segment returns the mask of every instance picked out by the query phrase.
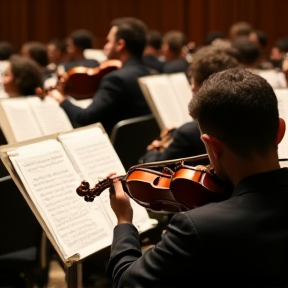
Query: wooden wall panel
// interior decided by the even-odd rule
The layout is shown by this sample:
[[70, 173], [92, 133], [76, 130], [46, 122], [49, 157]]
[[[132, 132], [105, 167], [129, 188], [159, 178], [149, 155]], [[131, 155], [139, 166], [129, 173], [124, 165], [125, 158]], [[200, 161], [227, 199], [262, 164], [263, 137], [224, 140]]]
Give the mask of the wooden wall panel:
[[231, 25], [237, 21], [249, 21], [255, 28], [264, 30], [269, 36], [270, 45], [279, 37], [288, 36], [287, 14], [288, 8], [288, 0], [273, 1], [269, 0], [146, 0], [0, 0], [0, 41], [10, 41], [17, 49], [26, 41], [37, 40], [45, 43], [50, 39], [56, 37], [64, 37], [76, 29], [83, 28], [91, 30], [97, 38], [96, 47], [101, 48], [105, 42], [106, 36], [109, 29], [111, 20], [118, 17], [137, 17], [143, 20], [149, 28], [158, 30], [163, 33], [173, 29], [182, 30], [186, 33], [189, 39], [201, 45], [207, 32], [217, 30], [227, 34]]

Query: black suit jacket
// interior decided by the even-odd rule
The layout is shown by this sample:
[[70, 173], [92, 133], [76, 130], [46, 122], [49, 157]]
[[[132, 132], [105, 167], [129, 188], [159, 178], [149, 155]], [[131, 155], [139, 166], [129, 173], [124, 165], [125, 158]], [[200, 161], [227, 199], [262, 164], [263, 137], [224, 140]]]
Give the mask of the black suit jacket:
[[187, 123], [186, 123], [175, 130], [172, 135], [173, 139], [169, 145], [164, 151], [160, 153], [155, 150], [151, 150], [146, 153], [144, 157], [144, 162], [151, 162], [168, 160], [182, 158], [204, 154], [206, 153], [205, 146], [200, 138], [200, 132], [197, 121], [192, 121]]
[[149, 108], [138, 83], [138, 78], [140, 77], [149, 75], [148, 69], [144, 66], [140, 60], [133, 58], [129, 58], [124, 64], [121, 69], [112, 72], [104, 76], [99, 84], [99, 88], [93, 98], [93, 103], [85, 109], [83, 109], [74, 105], [68, 100], [66, 100], [61, 103], [61, 107], [65, 110], [71, 122], [75, 125], [84, 126], [98, 122], [101, 122], [108, 134], [109, 134], [116, 123], [122, 120], [130, 118], [149, 114], [151, 113]]
[[219, 203], [212, 203], [187, 212], [183, 212], [175, 214], [160, 242], [142, 256], [138, 238], [138, 232], [132, 224], [122, 224], [115, 227], [110, 260], [108, 264], [108, 275], [113, 279], [114, 287], [252, 287], [287, 287], [288, 281], [288, 168], [284, 168], [270, 172], [259, 174], [245, 178], [235, 188], [230, 199]]
[[163, 66], [163, 73], [171, 74], [172, 73], [184, 72], [187, 75], [189, 64], [186, 59], [184, 59], [180, 58], [182, 59], [177, 59], [170, 61], [165, 62], [165, 63]]

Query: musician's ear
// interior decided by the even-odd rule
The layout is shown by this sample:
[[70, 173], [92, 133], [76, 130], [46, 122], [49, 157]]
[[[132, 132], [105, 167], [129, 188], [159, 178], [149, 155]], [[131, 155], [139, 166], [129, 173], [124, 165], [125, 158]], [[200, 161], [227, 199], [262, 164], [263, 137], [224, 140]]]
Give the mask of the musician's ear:
[[202, 134], [201, 136], [201, 140], [204, 142], [207, 152], [210, 156], [210, 157], [213, 156], [213, 158], [219, 158], [220, 155], [223, 149], [221, 142], [216, 138], [207, 134]]
[[284, 119], [280, 118], [279, 119], [279, 125], [277, 137], [277, 144], [279, 144], [282, 140], [285, 134], [286, 129], [286, 125]]
[[117, 49], [118, 51], [122, 51], [126, 46], [126, 44], [125, 40], [120, 38], [117, 42]]

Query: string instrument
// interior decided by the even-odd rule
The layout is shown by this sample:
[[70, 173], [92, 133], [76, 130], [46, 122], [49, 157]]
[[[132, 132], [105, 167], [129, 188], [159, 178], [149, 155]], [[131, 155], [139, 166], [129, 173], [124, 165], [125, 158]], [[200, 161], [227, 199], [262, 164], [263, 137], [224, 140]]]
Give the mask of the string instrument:
[[[208, 203], [221, 201], [227, 199], [231, 195], [233, 188], [228, 184], [223, 182], [214, 174], [213, 169], [209, 166], [198, 165], [194, 166], [188, 165], [189, 162], [195, 163], [201, 160], [208, 160], [207, 154], [199, 156], [160, 162], [148, 163], [132, 166], [124, 176], [117, 177], [121, 182], [124, 190], [128, 195], [132, 199], [142, 206], [148, 209], [159, 212], [173, 212], [186, 211], [204, 205]], [[108, 178], [98, 182], [92, 189], [87, 181], [82, 181], [81, 185], [76, 190], [78, 195], [84, 197], [85, 201], [92, 202], [96, 196], [100, 196], [105, 189], [113, 187], [113, 178]], [[161, 172], [149, 168], [164, 167]], [[169, 164], [171, 168], [167, 167]]]
[[108, 60], [101, 63], [98, 67], [92, 68], [80, 66], [71, 68], [68, 72], [62, 71], [61, 73], [61, 65], [59, 71], [58, 80], [56, 84], [46, 89], [37, 88], [36, 93], [38, 95], [42, 98], [46, 96], [47, 92], [54, 89], [58, 89], [62, 93], [70, 96], [78, 100], [92, 98], [97, 90], [100, 82], [103, 77], [107, 74], [113, 71], [122, 67], [122, 62], [118, 60], [114, 59], [115, 60]]
[[75, 67], [69, 70], [68, 72], [61, 76], [64, 80], [65, 84], [65, 90], [64, 88], [65, 93], [73, 97], [78, 100], [81, 99], [92, 98], [97, 90], [100, 82], [103, 77], [107, 74], [113, 71], [122, 67], [122, 62], [114, 59], [115, 60], [109, 60], [102, 62], [99, 66], [95, 68], [81, 67]]
[[156, 151], [160, 153], [164, 150], [169, 146], [173, 139], [173, 132], [174, 132], [176, 128], [173, 128], [169, 129], [164, 129], [161, 133], [159, 137], [150, 144], [147, 148], [149, 150], [155, 149]]

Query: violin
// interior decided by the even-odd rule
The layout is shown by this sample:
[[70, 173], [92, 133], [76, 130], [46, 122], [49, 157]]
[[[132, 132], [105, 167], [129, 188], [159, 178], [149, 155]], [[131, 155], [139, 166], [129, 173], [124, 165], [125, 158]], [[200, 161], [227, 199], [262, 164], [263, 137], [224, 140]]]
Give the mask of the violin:
[[78, 100], [92, 98], [97, 90], [99, 86], [101, 79], [107, 74], [113, 71], [122, 67], [122, 62], [119, 60], [113, 59], [115, 60], [108, 60], [101, 63], [98, 67], [92, 68], [80, 66], [71, 68], [68, 72], [61, 71], [61, 65], [59, 71], [58, 80], [56, 84], [49, 88], [44, 91], [41, 89], [36, 90], [36, 94], [42, 98], [46, 95], [49, 90], [58, 89], [61, 93], [66, 94]]
[[[128, 195], [131, 198], [140, 205], [156, 212], [177, 212], [190, 210], [212, 202], [218, 202], [229, 198], [233, 190], [233, 187], [217, 178], [212, 168], [208, 166], [199, 165], [193, 166], [187, 164], [199, 160], [208, 160], [207, 154], [194, 157], [150, 163], [141, 164], [133, 166], [129, 169], [126, 175], [117, 177], [121, 182], [124, 190]], [[96, 196], [100, 196], [105, 189], [113, 187], [113, 178], [108, 178], [101, 181], [91, 188], [89, 182], [82, 181], [81, 185], [76, 189], [78, 195], [83, 197], [86, 202], [92, 202]], [[164, 167], [161, 172], [149, 168], [158, 167]], [[171, 164], [173, 168], [166, 167]]]
[[173, 139], [173, 132], [174, 132], [176, 128], [172, 128], [170, 129], [164, 129], [161, 133], [159, 137], [150, 144], [147, 148], [147, 150], [151, 150], [155, 149], [156, 151], [160, 153], [162, 152], [169, 146]]
[[65, 86], [64, 90], [66, 94], [73, 97], [78, 100], [81, 99], [92, 98], [97, 90], [100, 82], [103, 77], [107, 74], [113, 71], [122, 67], [122, 62], [119, 60], [113, 59], [115, 60], [109, 60], [102, 62], [99, 66], [95, 68], [81, 67], [75, 67], [69, 70], [68, 72], [61, 76], [64, 80]]

